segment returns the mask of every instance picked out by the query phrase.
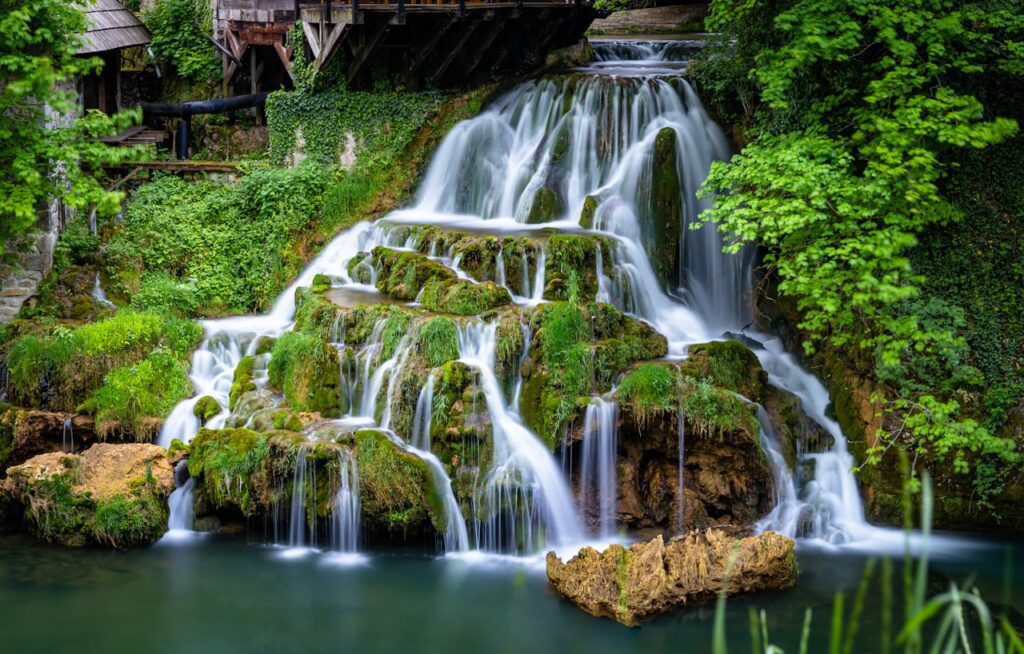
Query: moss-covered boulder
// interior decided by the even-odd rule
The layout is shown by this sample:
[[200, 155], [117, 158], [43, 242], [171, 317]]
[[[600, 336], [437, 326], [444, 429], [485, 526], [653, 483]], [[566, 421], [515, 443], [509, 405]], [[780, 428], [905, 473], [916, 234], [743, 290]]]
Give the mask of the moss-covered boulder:
[[767, 382], [767, 374], [762, 368], [755, 354], [739, 340], [732, 339], [694, 345], [689, 348], [689, 357], [682, 369], [684, 375], [697, 379], [708, 379], [716, 386], [736, 392], [755, 402], [761, 402], [762, 392]]
[[462, 278], [454, 281], [444, 282], [435, 280], [428, 283], [421, 296], [422, 306], [430, 311], [460, 315], [477, 315], [498, 307], [511, 303], [512, 299], [508, 291], [492, 282], [476, 283]]
[[408, 300], [415, 300], [423, 288], [431, 282], [449, 282], [457, 279], [456, 274], [448, 267], [417, 252], [397, 251], [379, 245], [372, 251], [371, 256], [377, 271], [376, 287], [382, 292], [397, 299]]
[[547, 267], [545, 281], [544, 298], [551, 300], [569, 300], [574, 298], [584, 301], [593, 301], [596, 297], [599, 286], [597, 273], [598, 249], [604, 248], [602, 260], [602, 274], [610, 275], [612, 258], [609, 243], [603, 237], [561, 234], [552, 236], [547, 240], [546, 251]]
[[163, 447], [146, 444], [114, 444], [98, 443], [80, 454], [50, 453], [37, 456], [8, 470], [12, 495], [23, 509], [23, 523], [38, 537], [48, 542], [71, 546], [95, 544], [122, 547], [145, 545], [156, 541], [165, 532], [168, 518], [167, 499], [174, 486], [173, 471]]
[[298, 411], [316, 412], [326, 416], [335, 416], [339, 414], [340, 403], [339, 386], [339, 364], [337, 350], [327, 342], [298, 332], [287, 332], [279, 338], [275, 344], [268, 367], [268, 378], [272, 387], [283, 392], [290, 407]]
[[220, 405], [214, 397], [206, 395], [200, 398], [196, 403], [193, 409], [194, 416], [203, 424], [220, 413], [221, 409]]
[[385, 434], [375, 430], [359, 430], [353, 437], [359, 472], [360, 498], [365, 528], [371, 532], [384, 532], [393, 536], [428, 533], [435, 529], [443, 532], [446, 524], [443, 505], [435, 490], [431, 473], [426, 463], [415, 455], [402, 449]]
[[597, 200], [593, 196], [587, 195], [584, 200], [579, 223], [581, 228], [588, 229], [593, 229], [595, 215], [597, 210], [598, 204]]
[[552, 446], [560, 440], [561, 427], [585, 406], [591, 393], [607, 391], [622, 372], [634, 362], [662, 357], [667, 353], [667, 341], [648, 325], [624, 315], [611, 306], [603, 303], [552, 302], [537, 306], [530, 318], [532, 340], [529, 357], [523, 364], [523, 383], [520, 412], [528, 426]]
[[545, 187], [541, 187], [535, 193], [527, 219], [527, 224], [537, 224], [550, 222], [558, 217], [563, 210], [563, 205], [561, 200], [555, 190]]
[[676, 134], [672, 128], [667, 127], [660, 130], [656, 136], [652, 161], [651, 205], [648, 214], [642, 217], [641, 225], [644, 244], [656, 273], [664, 283], [675, 283], [679, 264], [679, 251], [683, 213], [680, 173], [676, 165]]

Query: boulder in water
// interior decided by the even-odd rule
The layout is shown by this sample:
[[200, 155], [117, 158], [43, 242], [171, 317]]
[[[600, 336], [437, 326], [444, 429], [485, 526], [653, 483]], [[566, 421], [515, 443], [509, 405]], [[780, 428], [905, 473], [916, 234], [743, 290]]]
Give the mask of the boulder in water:
[[682, 184], [676, 164], [677, 139], [675, 131], [668, 126], [658, 132], [655, 140], [652, 166], [651, 204], [647, 218], [641, 225], [645, 248], [650, 257], [651, 263], [662, 282], [675, 285], [677, 272], [680, 264], [679, 257], [681, 232], [683, 224]]
[[635, 543], [628, 548], [615, 544], [600, 553], [588, 546], [564, 564], [553, 551], [547, 554], [547, 576], [552, 587], [586, 612], [596, 616], [609, 618], [630, 626], [691, 604], [709, 600], [724, 590], [727, 595], [788, 588], [795, 584], [797, 575], [793, 540], [772, 532], [740, 538], [721, 530], [709, 529], [674, 538], [666, 545], [660, 535], [648, 542]]
[[533, 200], [526, 222], [529, 224], [537, 224], [549, 222], [557, 218], [563, 209], [562, 201], [554, 190], [546, 187], [541, 187], [535, 194]]
[[123, 547], [145, 545], [156, 541], [166, 530], [168, 516], [167, 499], [174, 487], [174, 473], [164, 448], [150, 444], [120, 444], [98, 443], [78, 455], [55, 452], [39, 455], [9, 470], [9, 489], [15, 501], [24, 507], [24, 522], [37, 536], [49, 542], [72, 546], [95, 544]]

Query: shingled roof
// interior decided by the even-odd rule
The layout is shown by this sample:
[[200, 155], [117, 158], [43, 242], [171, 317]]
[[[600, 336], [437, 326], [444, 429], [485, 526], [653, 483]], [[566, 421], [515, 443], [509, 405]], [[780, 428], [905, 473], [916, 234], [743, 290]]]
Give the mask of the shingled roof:
[[148, 44], [150, 40], [150, 32], [134, 15], [117, 0], [97, 0], [85, 10], [89, 21], [89, 28], [85, 35], [85, 43], [76, 53], [80, 55], [92, 54], [129, 47]]

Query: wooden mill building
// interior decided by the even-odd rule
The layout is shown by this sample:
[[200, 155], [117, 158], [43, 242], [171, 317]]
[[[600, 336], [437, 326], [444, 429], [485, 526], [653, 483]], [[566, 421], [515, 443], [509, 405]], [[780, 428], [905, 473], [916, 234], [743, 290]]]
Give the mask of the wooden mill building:
[[318, 73], [330, 68], [351, 87], [366, 87], [374, 75], [386, 75], [410, 88], [461, 85], [486, 70], [523, 68], [539, 64], [548, 51], [577, 43], [595, 16], [589, 0], [524, 0], [516, 1], [438, 0], [345, 1], [325, 0], [215, 0], [215, 32], [223, 54], [225, 77], [231, 83], [240, 73], [250, 79], [251, 91], [265, 90], [280, 76], [289, 76], [297, 52], [289, 36], [297, 20], [301, 21], [305, 57]]
[[150, 33], [137, 17], [117, 0], [97, 0], [94, 4], [88, 5], [85, 11], [89, 26], [82, 45], [75, 54], [80, 56], [99, 57], [104, 62], [101, 69], [80, 79], [77, 83], [82, 110], [97, 109], [109, 114], [116, 113], [122, 106], [121, 89], [121, 63], [123, 50], [149, 45]]

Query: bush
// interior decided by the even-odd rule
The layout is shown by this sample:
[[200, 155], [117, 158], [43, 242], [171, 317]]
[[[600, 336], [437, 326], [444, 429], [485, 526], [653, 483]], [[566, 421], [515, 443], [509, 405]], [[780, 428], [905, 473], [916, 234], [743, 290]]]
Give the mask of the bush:
[[110, 372], [85, 406], [95, 412], [98, 422], [116, 421], [120, 423], [122, 429], [133, 429], [137, 435], [141, 435], [140, 422], [143, 418], [154, 416], [162, 417], [170, 414], [176, 404], [190, 395], [192, 390], [186, 367], [164, 348], [157, 348], [140, 362], [120, 367]]
[[194, 82], [204, 82], [220, 76], [221, 69], [215, 46], [208, 40], [212, 26], [212, 5], [205, 0], [157, 0], [153, 7], [145, 13], [144, 20], [152, 35], [150, 47], [161, 60], [173, 66], [179, 75]]

